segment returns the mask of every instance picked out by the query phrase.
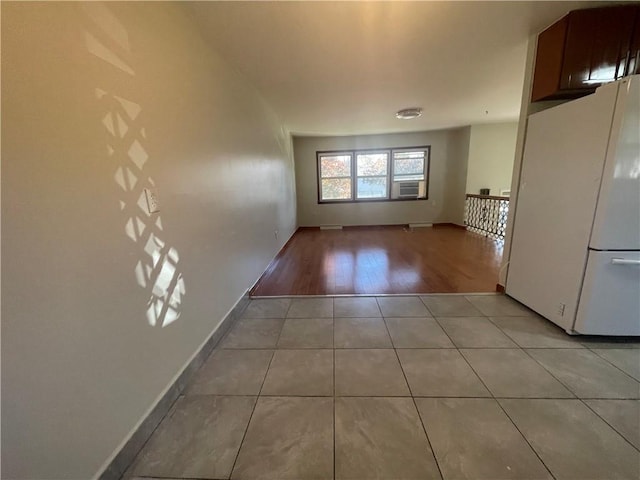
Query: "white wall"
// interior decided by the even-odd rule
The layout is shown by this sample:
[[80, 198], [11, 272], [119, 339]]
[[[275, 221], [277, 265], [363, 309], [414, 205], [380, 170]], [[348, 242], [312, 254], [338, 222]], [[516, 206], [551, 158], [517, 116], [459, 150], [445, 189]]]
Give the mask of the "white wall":
[[[179, 3], [120, 3], [98, 4], [2, 2], [2, 463], [4, 478], [89, 478], [96, 474], [237, 301], [254, 282], [295, 228], [295, 191], [291, 143], [276, 117], [247, 82], [205, 45], [188, 14]], [[149, 217], [136, 205], [144, 185], [156, 184], [161, 204], [161, 213]], [[145, 268], [154, 264], [149, 252], [164, 266], [176, 263], [176, 270], [154, 271], [145, 279]], [[148, 302], [157, 294], [156, 305], [171, 308], [148, 318]], [[148, 243], [150, 230], [166, 247]], [[172, 317], [172, 309], [181, 315], [168, 325]]]
[[[437, 131], [379, 135], [333, 137], [293, 137], [296, 174], [298, 219], [299, 226], [340, 225], [372, 225], [450, 222], [462, 224], [464, 212], [465, 184], [467, 159], [469, 144], [469, 127], [465, 128]], [[429, 200], [351, 203], [341, 204], [317, 204], [317, 151], [384, 148], [420, 146], [431, 145]]]
[[507, 123], [472, 125], [471, 128], [466, 188], [466, 193], [479, 194], [481, 188], [490, 188], [490, 195], [500, 195], [501, 190], [509, 190], [511, 183], [518, 128], [518, 122], [509, 122]]

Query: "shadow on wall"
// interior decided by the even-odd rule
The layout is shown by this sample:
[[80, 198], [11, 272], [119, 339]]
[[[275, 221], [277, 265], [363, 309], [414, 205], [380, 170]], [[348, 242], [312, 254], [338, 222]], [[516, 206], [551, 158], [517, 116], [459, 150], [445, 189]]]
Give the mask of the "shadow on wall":
[[[142, 119], [142, 106], [131, 99], [125, 98], [103, 88], [95, 88], [95, 96], [103, 114], [102, 123], [108, 134], [106, 147], [108, 158], [113, 166], [115, 185], [119, 193], [119, 208], [122, 214], [125, 235], [133, 242], [134, 252], [132, 267], [138, 285], [145, 290], [149, 298], [144, 308], [149, 325], [153, 327], [164, 327], [179, 319], [183, 300], [186, 292], [184, 279], [179, 267], [179, 255], [176, 249], [163, 240], [163, 226], [161, 216], [157, 213], [150, 213], [147, 197], [148, 190], [155, 189], [155, 182], [145, 171], [150, 159], [144, 147], [146, 133]], [[132, 82], [135, 72], [130, 63], [131, 53], [127, 31], [103, 3], [85, 3], [80, 7], [90, 21], [91, 28], [84, 32], [85, 46], [89, 52], [129, 76]]]

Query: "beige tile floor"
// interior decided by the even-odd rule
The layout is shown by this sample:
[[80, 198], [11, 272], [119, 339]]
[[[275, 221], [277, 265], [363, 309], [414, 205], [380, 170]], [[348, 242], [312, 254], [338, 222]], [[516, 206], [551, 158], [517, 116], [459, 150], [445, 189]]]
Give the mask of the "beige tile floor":
[[431, 296], [256, 299], [200, 369], [125, 474], [125, 478], [204, 479], [351, 479], [356, 480], [391, 479], [559, 479], [639, 479], [640, 475], [640, 339], [572, 337], [506, 296]]

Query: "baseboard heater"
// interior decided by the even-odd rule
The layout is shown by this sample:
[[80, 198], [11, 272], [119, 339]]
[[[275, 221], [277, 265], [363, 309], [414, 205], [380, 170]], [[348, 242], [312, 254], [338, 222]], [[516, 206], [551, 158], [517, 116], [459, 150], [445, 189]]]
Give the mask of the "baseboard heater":
[[408, 225], [410, 229], [421, 228], [429, 227], [433, 227], [433, 224], [431, 223], [410, 223]]
[[342, 230], [344, 226], [340, 225], [321, 225], [320, 228], [320, 230]]

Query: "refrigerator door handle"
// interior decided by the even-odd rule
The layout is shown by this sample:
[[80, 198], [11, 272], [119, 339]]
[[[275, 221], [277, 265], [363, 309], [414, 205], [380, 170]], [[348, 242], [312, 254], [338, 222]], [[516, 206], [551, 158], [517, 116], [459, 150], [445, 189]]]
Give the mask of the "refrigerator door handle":
[[612, 259], [611, 260], [611, 264], [616, 265], [633, 265], [640, 266], [640, 260], [627, 259], [621, 258], [614, 258]]

